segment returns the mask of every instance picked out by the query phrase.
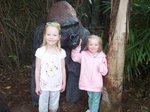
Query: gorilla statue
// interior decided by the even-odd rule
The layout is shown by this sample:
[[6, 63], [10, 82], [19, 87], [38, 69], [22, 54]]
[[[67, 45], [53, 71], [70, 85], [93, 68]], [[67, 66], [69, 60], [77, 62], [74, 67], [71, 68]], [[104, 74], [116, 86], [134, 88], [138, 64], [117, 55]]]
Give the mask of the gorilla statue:
[[[79, 100], [82, 94], [82, 90], [81, 92], [78, 88], [78, 83], [80, 71], [80, 64], [73, 62], [71, 58], [71, 50], [76, 47], [79, 43], [80, 37], [82, 40], [82, 49], [84, 48], [87, 36], [88, 35], [91, 33], [85, 28], [83, 26], [77, 17], [76, 11], [75, 10], [68, 2], [64, 1], [59, 1], [52, 5], [52, 7], [50, 8], [48, 13], [46, 22], [55, 21], [59, 22], [61, 25], [61, 45], [65, 50], [67, 55], [66, 58], [65, 63], [66, 61], [66, 71], [67, 79], [65, 95], [66, 97], [66, 101], [73, 103]], [[36, 49], [42, 44], [43, 36], [43, 32], [45, 25], [45, 23], [42, 23], [36, 28], [34, 36], [34, 45], [33, 54], [35, 54]], [[38, 97], [35, 93], [35, 71], [34, 73], [35, 67], [35, 58], [32, 65], [32, 84], [31, 82], [32, 97], [33, 103], [36, 104], [38, 103]]]

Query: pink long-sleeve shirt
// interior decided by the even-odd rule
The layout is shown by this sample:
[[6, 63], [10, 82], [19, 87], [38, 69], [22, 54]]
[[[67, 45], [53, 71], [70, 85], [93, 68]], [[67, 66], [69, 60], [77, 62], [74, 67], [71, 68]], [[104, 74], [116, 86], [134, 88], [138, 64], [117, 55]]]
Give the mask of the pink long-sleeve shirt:
[[80, 53], [81, 47], [82, 46], [78, 46], [77, 48], [72, 50], [71, 55], [73, 61], [76, 62], [80, 63], [81, 65], [80, 77], [79, 82], [79, 89], [88, 91], [97, 92], [101, 92], [103, 87], [103, 76], [105, 76], [106, 75], [108, 71], [107, 66], [107, 62], [105, 53], [101, 51], [96, 57], [92, 57], [94, 56], [88, 51], [81, 51]]

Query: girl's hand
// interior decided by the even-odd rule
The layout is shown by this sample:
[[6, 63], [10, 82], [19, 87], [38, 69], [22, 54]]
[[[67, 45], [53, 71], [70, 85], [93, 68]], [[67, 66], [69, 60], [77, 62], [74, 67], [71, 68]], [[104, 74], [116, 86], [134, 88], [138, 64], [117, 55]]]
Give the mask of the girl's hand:
[[99, 72], [102, 73], [103, 71], [103, 63], [99, 64]]
[[105, 62], [104, 63], [103, 58], [100, 63], [99, 61], [98, 70], [101, 74], [104, 70]]
[[37, 87], [35, 90], [36, 94], [39, 96], [40, 95], [42, 91], [41, 91], [40, 87]]
[[82, 40], [83, 39], [80, 39], [79, 46], [81, 46]]
[[65, 90], [66, 84], [63, 83], [61, 88], [61, 92], [64, 92]]
[[106, 75], [108, 71], [107, 65], [104, 61], [103, 63], [99, 64], [99, 69], [98, 67], [100, 74], [101, 72], [101, 75], [105, 76]]

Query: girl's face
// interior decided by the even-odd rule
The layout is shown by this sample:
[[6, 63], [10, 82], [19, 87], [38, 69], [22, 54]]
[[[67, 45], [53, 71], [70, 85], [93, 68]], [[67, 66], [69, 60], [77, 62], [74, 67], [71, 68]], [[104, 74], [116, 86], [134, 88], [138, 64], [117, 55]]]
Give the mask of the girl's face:
[[100, 46], [98, 40], [93, 38], [94, 39], [89, 39], [88, 42], [87, 47], [90, 52], [94, 54], [94, 53], [98, 53], [100, 48]]
[[52, 46], [56, 46], [58, 41], [59, 41], [60, 38], [59, 31], [56, 27], [48, 26], [46, 29], [45, 37], [47, 44], [48, 45]]

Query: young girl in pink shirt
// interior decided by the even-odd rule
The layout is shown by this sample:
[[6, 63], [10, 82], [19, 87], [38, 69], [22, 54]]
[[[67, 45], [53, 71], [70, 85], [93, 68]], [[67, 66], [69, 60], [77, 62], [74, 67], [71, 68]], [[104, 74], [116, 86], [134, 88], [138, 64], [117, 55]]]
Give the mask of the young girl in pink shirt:
[[72, 50], [71, 56], [73, 61], [76, 62], [80, 63], [81, 65], [80, 77], [79, 82], [79, 89], [87, 91], [88, 97], [88, 103], [89, 109], [85, 112], [98, 112], [101, 96], [101, 94], [103, 86], [103, 76], [105, 76], [106, 75], [108, 71], [107, 66], [107, 62], [105, 53], [102, 50], [102, 40], [99, 36], [95, 35], [90, 35], [87, 40], [86, 46], [85, 50], [84, 50], [80, 52], [81, 48], [81, 44], [82, 40], [80, 42], [79, 46], [76, 48]]

